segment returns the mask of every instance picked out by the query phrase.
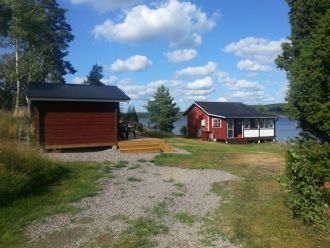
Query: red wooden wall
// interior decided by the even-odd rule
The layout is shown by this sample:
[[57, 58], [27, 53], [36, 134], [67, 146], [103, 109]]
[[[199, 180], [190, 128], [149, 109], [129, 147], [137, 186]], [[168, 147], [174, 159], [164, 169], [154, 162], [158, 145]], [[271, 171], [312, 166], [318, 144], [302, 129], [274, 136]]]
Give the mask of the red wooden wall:
[[57, 102], [39, 102], [33, 103], [32, 108], [34, 117], [36, 137], [40, 144], [47, 148], [89, 147], [98, 146], [105, 146], [116, 145], [118, 138], [118, 121], [119, 103], [107, 103], [85, 102]]
[[214, 138], [220, 140], [226, 140], [227, 138], [227, 120], [223, 118], [221, 118], [221, 128], [213, 128], [212, 125], [212, 117], [207, 115], [204, 111], [203, 111], [197, 106], [195, 105], [188, 111], [187, 116], [187, 122], [188, 136], [191, 137], [197, 137], [197, 133], [198, 131], [201, 127], [201, 122], [203, 119], [206, 121], [206, 125], [207, 126], [203, 127], [202, 131], [208, 131], [212, 133]]

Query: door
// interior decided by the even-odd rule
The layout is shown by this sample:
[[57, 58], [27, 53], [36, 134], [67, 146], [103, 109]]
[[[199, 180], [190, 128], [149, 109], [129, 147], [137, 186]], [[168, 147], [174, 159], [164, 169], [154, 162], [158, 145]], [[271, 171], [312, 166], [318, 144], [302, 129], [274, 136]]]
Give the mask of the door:
[[234, 137], [237, 138], [237, 137], [242, 138], [242, 123], [243, 123], [241, 119], [235, 119], [234, 122]]

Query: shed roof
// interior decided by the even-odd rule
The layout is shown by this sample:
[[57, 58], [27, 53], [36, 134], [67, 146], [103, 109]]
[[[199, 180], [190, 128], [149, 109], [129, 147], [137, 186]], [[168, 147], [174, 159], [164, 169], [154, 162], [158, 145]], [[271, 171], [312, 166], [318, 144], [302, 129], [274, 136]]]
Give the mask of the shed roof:
[[79, 101], [102, 102], [116, 102], [129, 101], [130, 99], [121, 89], [116, 86], [99, 86], [87, 85], [69, 84], [47, 83], [30, 83], [28, 89], [27, 96], [29, 100], [34, 101]]
[[192, 104], [184, 114], [186, 115], [190, 110], [195, 105], [202, 109], [206, 114], [213, 116], [228, 118], [266, 118], [277, 117], [275, 116], [266, 114], [258, 112], [253, 108], [242, 103], [238, 102], [207, 102], [197, 101]]

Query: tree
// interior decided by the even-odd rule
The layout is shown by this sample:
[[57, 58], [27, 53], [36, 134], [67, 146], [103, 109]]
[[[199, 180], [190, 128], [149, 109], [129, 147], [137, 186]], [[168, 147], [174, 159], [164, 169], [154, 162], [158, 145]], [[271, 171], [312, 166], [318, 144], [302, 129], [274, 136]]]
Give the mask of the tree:
[[[15, 78], [11, 83], [15, 82], [16, 93], [15, 110], [17, 111], [20, 104], [21, 93], [21, 89], [25, 89], [28, 83], [35, 81], [59, 82], [64, 83], [64, 75], [68, 73], [74, 73], [75, 71], [70, 62], [64, 60], [64, 57], [68, 54], [67, 50], [69, 42], [73, 39], [70, 25], [66, 23], [65, 16], [65, 10], [59, 7], [55, 0], [0, 0], [0, 12], [6, 12], [6, 18], [0, 18], [0, 33], [2, 40], [1, 44], [13, 49], [12, 57], [14, 58]], [[5, 79], [11, 78], [12, 68], [8, 68], [5, 72]]]
[[290, 115], [296, 119], [303, 132], [300, 138], [288, 145], [287, 154], [287, 162], [284, 177], [284, 186], [287, 193], [287, 202], [295, 216], [301, 217], [305, 223], [324, 223], [326, 207], [330, 205], [330, 193], [324, 187], [325, 181], [330, 181], [330, 148], [329, 144], [330, 138], [330, 18], [330, 0], [287, 0], [290, 8], [290, 22], [292, 27], [291, 32], [290, 42], [282, 45], [283, 52], [276, 60], [278, 67], [286, 71], [289, 80], [288, 107]]
[[101, 81], [101, 80], [103, 77], [103, 67], [97, 64], [94, 64], [92, 67], [91, 72], [90, 70], [88, 77], [87, 75], [87, 80], [84, 81], [84, 84], [86, 84], [98, 86], [102, 86], [104, 85]]
[[288, 98], [288, 106], [290, 115], [296, 118], [304, 133], [316, 137], [322, 141], [329, 141], [330, 135], [330, 63], [330, 1], [326, 0], [308, 0], [304, 1], [288, 0], [287, 1], [291, 9], [290, 14], [290, 22], [292, 27], [291, 42], [283, 44], [283, 52], [276, 60], [278, 67], [286, 71], [290, 84]]
[[260, 103], [256, 108], [257, 111], [261, 113], [264, 113], [266, 110], [265, 106], [261, 105]]
[[165, 88], [162, 84], [157, 90], [154, 96], [154, 100], [148, 101], [146, 108], [149, 114], [149, 118], [152, 123], [162, 132], [170, 132], [174, 129], [173, 123], [179, 119], [179, 114], [180, 108], [176, 104], [171, 96], [170, 97], [169, 89]]

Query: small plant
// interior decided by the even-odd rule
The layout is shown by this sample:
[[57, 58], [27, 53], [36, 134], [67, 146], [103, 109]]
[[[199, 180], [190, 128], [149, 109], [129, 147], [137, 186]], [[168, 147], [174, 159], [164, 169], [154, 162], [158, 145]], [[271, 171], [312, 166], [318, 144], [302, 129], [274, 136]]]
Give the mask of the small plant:
[[187, 126], [182, 126], [180, 129], [180, 134], [183, 136], [187, 136]]
[[174, 184], [173, 185], [179, 190], [183, 190], [185, 186], [183, 183], [178, 182]]
[[138, 164], [136, 164], [128, 168], [130, 170], [136, 169], [140, 167], [140, 165]]
[[173, 192], [170, 194], [176, 197], [181, 197], [185, 196], [185, 192], [180, 192], [182, 191], [178, 192]]
[[143, 163], [147, 162], [147, 160], [143, 158], [139, 159], [136, 161]]
[[142, 180], [142, 179], [135, 177], [128, 177], [128, 179], [127, 180], [131, 182], [141, 182]]
[[151, 208], [151, 213], [155, 214], [156, 216], [160, 218], [161, 217], [166, 216], [164, 215], [168, 214], [168, 209], [167, 211], [168, 203], [165, 201], [163, 201], [159, 203], [152, 209]]
[[167, 183], [172, 183], [176, 181], [172, 178], [164, 180], [163, 181]]
[[196, 220], [196, 216], [189, 214], [185, 212], [178, 212], [180, 213], [175, 214], [175, 218], [180, 221], [180, 222], [188, 225], [192, 225]]
[[123, 160], [120, 161], [115, 164], [115, 168], [119, 168], [117, 169], [122, 168], [128, 167], [126, 166], [130, 163], [126, 161], [121, 161]]

